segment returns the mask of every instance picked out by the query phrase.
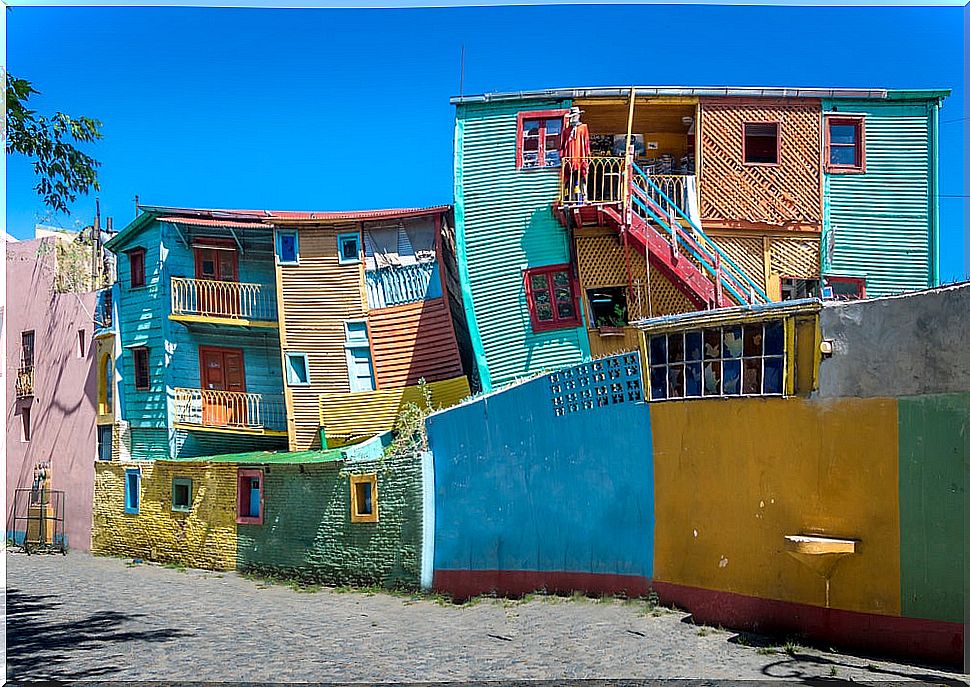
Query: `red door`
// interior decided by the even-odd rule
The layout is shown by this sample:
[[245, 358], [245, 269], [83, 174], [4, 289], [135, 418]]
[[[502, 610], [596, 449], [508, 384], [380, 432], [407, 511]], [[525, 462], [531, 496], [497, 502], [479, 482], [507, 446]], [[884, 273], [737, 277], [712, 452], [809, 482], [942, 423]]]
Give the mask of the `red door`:
[[197, 301], [199, 310], [201, 315], [232, 316], [239, 315], [239, 291], [232, 285], [221, 286], [219, 282], [232, 283], [238, 282], [238, 256], [236, 250], [229, 248], [196, 246], [195, 250], [195, 277], [199, 280], [205, 280], [207, 284], [200, 284], [197, 289]]
[[217, 392], [245, 392], [245, 376], [243, 351], [239, 349], [204, 347], [200, 347], [201, 384], [203, 391], [203, 425], [212, 426], [243, 426], [247, 425], [248, 411], [246, 396]]

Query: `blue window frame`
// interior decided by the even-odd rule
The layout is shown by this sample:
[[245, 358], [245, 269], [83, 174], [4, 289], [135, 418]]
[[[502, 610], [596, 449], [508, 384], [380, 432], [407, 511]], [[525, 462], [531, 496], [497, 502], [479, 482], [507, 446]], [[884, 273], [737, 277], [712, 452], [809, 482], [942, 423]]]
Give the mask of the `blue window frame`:
[[125, 471], [125, 513], [132, 514], [138, 514], [140, 505], [140, 468], [132, 468]]
[[299, 264], [299, 248], [298, 235], [296, 231], [278, 231], [276, 237], [276, 255], [278, 264]]
[[307, 353], [294, 353], [288, 352], [285, 354], [286, 362], [286, 373], [288, 386], [301, 386], [310, 384], [308, 357]]
[[341, 264], [360, 263], [360, 234], [356, 233], [341, 234], [337, 235], [338, 261]]

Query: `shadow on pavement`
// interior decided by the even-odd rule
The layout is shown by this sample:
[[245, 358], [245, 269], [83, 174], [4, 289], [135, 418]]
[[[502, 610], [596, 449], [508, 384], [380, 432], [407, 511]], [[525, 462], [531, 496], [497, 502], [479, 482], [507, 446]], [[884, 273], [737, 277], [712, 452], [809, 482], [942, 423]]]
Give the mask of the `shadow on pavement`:
[[8, 588], [6, 593], [7, 633], [7, 679], [87, 679], [114, 674], [126, 668], [138, 656], [141, 643], [166, 642], [193, 634], [180, 629], [136, 630], [126, 629], [126, 625], [143, 618], [144, 614], [129, 614], [112, 611], [99, 611], [84, 617], [72, 617], [64, 611], [62, 602], [55, 596], [22, 592], [16, 588]]

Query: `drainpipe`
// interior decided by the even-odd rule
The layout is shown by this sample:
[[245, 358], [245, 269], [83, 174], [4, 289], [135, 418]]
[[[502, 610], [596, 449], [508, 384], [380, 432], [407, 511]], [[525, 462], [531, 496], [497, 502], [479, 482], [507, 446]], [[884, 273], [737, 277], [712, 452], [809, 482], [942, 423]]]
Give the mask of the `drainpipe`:
[[940, 194], [939, 183], [939, 114], [940, 100], [936, 100], [931, 106], [930, 121], [931, 152], [930, 169], [930, 225], [929, 229], [930, 249], [930, 282], [929, 286], [934, 287], [940, 285], [940, 261], [939, 228]]

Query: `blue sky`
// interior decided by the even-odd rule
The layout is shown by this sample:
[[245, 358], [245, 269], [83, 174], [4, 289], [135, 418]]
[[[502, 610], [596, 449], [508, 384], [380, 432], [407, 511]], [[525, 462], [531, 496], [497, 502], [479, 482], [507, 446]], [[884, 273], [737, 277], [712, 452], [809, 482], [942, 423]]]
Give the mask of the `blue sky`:
[[[465, 45], [464, 93], [594, 85], [778, 85], [953, 89], [941, 112], [941, 275], [945, 281], [963, 278], [963, 12], [961, 7], [907, 8], [574, 5], [570, 6], [349, 10], [327, 9], [86, 8], [16, 7], [7, 10], [7, 66], [13, 74], [31, 80], [42, 94], [32, 101], [37, 111], [92, 115], [103, 121], [104, 140], [88, 149], [101, 162], [101, 210], [121, 227], [133, 218], [136, 193], [143, 203], [189, 206], [328, 210], [440, 204], [452, 202], [454, 109], [447, 100], [459, 90], [459, 50]], [[8, 159], [7, 200], [8, 232], [28, 237], [37, 221], [68, 227], [92, 221], [94, 196], [80, 198], [69, 216], [50, 217], [33, 192], [34, 178], [24, 159]]]

